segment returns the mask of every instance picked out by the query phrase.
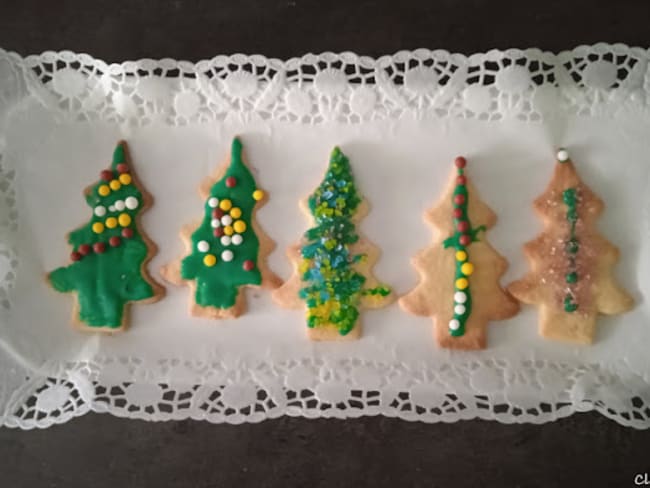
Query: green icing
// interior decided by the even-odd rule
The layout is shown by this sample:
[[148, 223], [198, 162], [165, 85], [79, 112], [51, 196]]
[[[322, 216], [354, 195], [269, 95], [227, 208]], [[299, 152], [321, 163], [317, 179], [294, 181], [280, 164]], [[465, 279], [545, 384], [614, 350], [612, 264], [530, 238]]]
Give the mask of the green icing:
[[[259, 241], [252, 228], [252, 216], [256, 201], [252, 195], [257, 188], [253, 176], [242, 160], [242, 145], [239, 139], [235, 138], [232, 143], [230, 164], [222, 178], [212, 186], [209, 197], [204, 204], [204, 215], [201, 225], [191, 234], [192, 252], [183, 259], [181, 265], [181, 277], [186, 280], [196, 280], [195, 302], [202, 307], [230, 308], [235, 305], [240, 285], [261, 285], [262, 277], [257, 265]], [[216, 197], [220, 203], [227, 199], [231, 201], [232, 207], [241, 209], [241, 217], [233, 218], [233, 222], [240, 220], [246, 224], [246, 230], [239, 234], [243, 240], [238, 246], [233, 243], [226, 245], [221, 242], [221, 236], [215, 235], [215, 228], [211, 225], [214, 210], [209, 203], [211, 197]], [[209, 251], [203, 252], [197, 248], [199, 241], [206, 241], [209, 245]], [[204, 260], [207, 255], [216, 257], [216, 264], [207, 267]], [[234, 258], [230, 261], [224, 260], [222, 256], [224, 251], [231, 251]], [[235, 187], [227, 187], [226, 179], [233, 176], [236, 181]], [[253, 269], [246, 271], [243, 266], [246, 261], [251, 261], [254, 265]], [[228, 215], [231, 210], [223, 210], [223, 215]], [[223, 223], [219, 228], [226, 229]]]
[[[469, 281], [470, 277], [462, 272], [462, 265], [469, 262], [469, 253], [467, 247], [460, 242], [462, 234], [467, 234], [470, 238], [470, 243], [479, 240], [477, 236], [479, 232], [487, 230], [484, 225], [474, 228], [472, 228], [468, 213], [468, 206], [469, 196], [466, 184], [457, 184], [452, 195], [452, 202], [454, 209], [460, 209], [461, 213], [460, 217], [453, 217], [456, 228], [460, 222], [467, 222], [469, 230], [465, 232], [461, 232], [457, 229], [454, 234], [443, 241], [443, 247], [448, 248], [453, 247], [456, 253], [460, 251], [464, 252], [466, 256], [464, 260], [460, 260], [455, 257], [455, 273], [454, 284], [455, 292], [462, 292], [465, 296], [465, 303], [455, 302], [454, 307], [461, 304], [464, 308], [464, 313], [458, 314], [454, 309], [453, 319], [458, 321], [459, 326], [456, 328], [449, 327], [450, 336], [459, 337], [464, 335], [466, 322], [471, 314], [472, 306], [472, 297], [469, 285], [463, 289], [458, 288], [456, 285], [457, 280], [463, 278]], [[464, 198], [462, 204], [456, 204], [456, 195], [460, 195]], [[464, 172], [462, 168], [458, 168], [458, 175], [461, 176]]]
[[[577, 203], [578, 197], [576, 188], [568, 188], [562, 193], [563, 202], [567, 207], [566, 218], [570, 225], [570, 234], [565, 247], [569, 256], [569, 265], [565, 280], [567, 284], [576, 284], [579, 278], [576, 269], [576, 255], [579, 250], [579, 242], [576, 237], [575, 229], [578, 218], [577, 207]], [[564, 310], [567, 312], [574, 312], [578, 307], [571, 289], [565, 296], [564, 301]]]
[[[99, 180], [86, 196], [87, 203], [93, 210], [98, 206], [103, 206], [106, 210], [106, 214], [99, 218], [94, 212], [90, 222], [68, 234], [68, 241], [73, 248], [73, 254], [77, 253], [80, 246], [105, 243], [105, 252], [101, 254], [92, 251], [87, 255], [67, 266], [58, 268], [51, 272], [48, 278], [55, 290], [62, 292], [77, 292], [79, 307], [79, 320], [92, 327], [118, 328], [122, 323], [124, 307], [127, 302], [147, 299], [154, 296], [154, 291], [150, 283], [142, 276], [141, 267], [148, 254], [148, 247], [135, 226], [136, 217], [142, 208], [143, 195], [133, 182], [125, 185], [105, 196], [98, 195], [99, 186], [108, 185], [107, 181]], [[106, 228], [100, 233], [96, 233], [91, 229], [95, 222], [105, 223], [107, 218], [116, 217], [124, 213], [131, 217], [131, 224], [127, 227], [133, 231], [132, 237], [128, 238], [121, 237], [122, 226], [118, 225], [112, 229]], [[119, 144], [114, 152], [111, 168], [113, 178], [118, 179], [117, 164], [126, 163], [124, 148]], [[109, 212], [109, 207], [119, 200], [123, 202], [129, 197], [134, 197], [138, 203], [137, 208]], [[118, 247], [109, 246], [108, 240], [115, 236], [120, 236], [121, 241]]]
[[324, 179], [308, 200], [308, 205], [316, 225], [305, 233], [306, 243], [301, 250], [302, 259], [300, 270], [305, 285], [298, 294], [307, 304], [307, 325], [311, 328], [330, 324], [336, 327], [340, 335], [346, 335], [353, 329], [359, 316], [359, 301], [362, 296], [385, 297], [391, 293], [391, 289], [383, 285], [372, 288], [364, 288], [366, 277], [357, 271], [354, 265], [366, 259], [366, 254], [354, 254], [350, 252], [350, 246], [358, 241], [355, 225], [352, 219], [361, 201], [354, 182], [348, 158], [336, 147], [331, 154], [329, 165]]

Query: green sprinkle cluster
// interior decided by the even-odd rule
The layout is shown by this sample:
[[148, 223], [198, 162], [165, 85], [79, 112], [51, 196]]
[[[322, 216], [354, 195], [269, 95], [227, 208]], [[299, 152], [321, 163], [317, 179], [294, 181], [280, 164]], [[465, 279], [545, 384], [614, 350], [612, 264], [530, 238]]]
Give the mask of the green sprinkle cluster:
[[359, 240], [352, 218], [361, 201], [354, 182], [348, 158], [336, 147], [331, 155], [328, 169], [324, 179], [308, 200], [309, 209], [315, 220], [317, 226], [311, 228], [304, 234], [308, 243], [301, 249], [302, 259], [300, 269], [305, 286], [300, 290], [300, 296], [307, 304], [307, 325], [311, 328], [330, 324], [335, 325], [341, 335], [346, 335], [352, 330], [359, 316], [358, 303], [361, 295], [386, 296], [392, 291], [383, 285], [372, 289], [362, 289], [367, 278], [354, 269], [354, 265], [360, 263], [367, 257], [363, 254], [352, 254], [348, 247]]

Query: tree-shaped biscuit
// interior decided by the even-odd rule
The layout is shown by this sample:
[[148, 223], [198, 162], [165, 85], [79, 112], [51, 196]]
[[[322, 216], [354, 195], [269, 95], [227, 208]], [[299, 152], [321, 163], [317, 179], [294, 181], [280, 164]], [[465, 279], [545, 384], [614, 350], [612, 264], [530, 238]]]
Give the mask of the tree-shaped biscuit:
[[485, 238], [485, 231], [496, 223], [496, 214], [480, 200], [472, 184], [465, 173], [466, 160], [460, 157], [455, 160], [456, 170], [452, 176], [449, 187], [440, 203], [425, 215], [425, 220], [433, 226], [436, 231], [433, 245], [423, 250], [414, 258], [413, 263], [420, 276], [420, 283], [410, 292], [400, 299], [400, 305], [410, 313], [432, 317], [434, 322], [434, 332], [438, 343], [443, 347], [457, 349], [481, 349], [486, 347], [486, 329], [488, 321], [505, 319], [515, 315], [519, 308], [516, 302], [504, 292], [499, 283], [499, 279], [507, 269], [507, 261], [495, 251]]
[[238, 317], [245, 309], [245, 297], [239, 288], [248, 286], [274, 288], [280, 284], [280, 279], [267, 267], [266, 259], [276, 245], [256, 223], [255, 211], [265, 203], [267, 196], [257, 185], [243, 158], [241, 141], [236, 137], [232, 143], [230, 162], [220, 169], [214, 177], [207, 178], [199, 188], [199, 193], [204, 202], [204, 214], [201, 223], [185, 226], [180, 233], [188, 252], [186, 256], [163, 267], [161, 271], [164, 278], [173, 284], [189, 286], [191, 290], [190, 313], [195, 316], [217, 319]]
[[581, 181], [566, 150], [560, 149], [558, 153], [553, 177], [545, 192], [534, 201], [534, 209], [544, 223], [544, 231], [533, 240], [525, 244], [524, 251], [530, 265], [530, 272], [521, 280], [513, 283], [507, 288], [519, 301], [539, 306], [539, 332], [546, 338], [586, 344], [593, 341], [597, 314], [620, 314], [632, 308], [634, 299], [615, 282], [612, 271], [619, 258], [619, 250], [597, 232], [596, 223], [604, 208], [603, 201]]
[[379, 308], [391, 302], [394, 296], [389, 288], [378, 283], [370, 271], [380, 255], [378, 249], [356, 232], [356, 225], [367, 213], [368, 207], [357, 191], [348, 158], [336, 147], [332, 153], [326, 175], [321, 183], [302, 205], [305, 211], [312, 216], [314, 225], [305, 233], [301, 243], [288, 249], [288, 255], [294, 266], [294, 274], [283, 286], [273, 292], [273, 298], [282, 306], [290, 308], [305, 308], [309, 338], [313, 340], [346, 340], [358, 338], [361, 334], [360, 317], [360, 307]]
[[49, 282], [55, 290], [62, 292], [75, 292], [75, 304], [73, 314], [73, 322], [85, 330], [116, 331], [127, 326], [126, 305], [132, 301], [149, 302], [156, 301], [164, 295], [164, 289], [152, 280], [146, 269], [146, 265], [156, 252], [156, 247], [139, 226], [139, 215], [151, 205], [152, 199], [139, 183], [129, 159], [126, 142], [121, 141], [116, 147], [110, 169], [103, 170], [100, 175], [100, 181], [84, 191], [87, 203], [93, 210], [91, 221], [68, 234], [68, 241], [73, 248], [70, 258], [73, 264], [53, 270], [48, 276]]

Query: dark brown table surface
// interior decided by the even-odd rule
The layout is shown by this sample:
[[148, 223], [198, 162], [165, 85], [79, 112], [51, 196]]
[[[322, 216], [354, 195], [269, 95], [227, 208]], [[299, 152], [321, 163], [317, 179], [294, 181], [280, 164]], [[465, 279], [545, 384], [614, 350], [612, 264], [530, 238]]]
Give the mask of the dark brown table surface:
[[[480, 420], [430, 425], [378, 417], [344, 421], [283, 418], [254, 425], [230, 426], [191, 421], [155, 423], [119, 419], [108, 415], [90, 414], [60, 426], [27, 432], [0, 428], [0, 488], [40, 487], [228, 487], [232, 486], [327, 487], [369, 486], [374, 487], [633, 487], [635, 474], [650, 472], [650, 433], [624, 428], [593, 412], [542, 425], [504, 425]], [[239, 52], [285, 58], [312, 52], [347, 50], [374, 56], [417, 47], [440, 48], [468, 54], [496, 48], [533, 47], [556, 51], [601, 41], [650, 47], [650, 0], [544, 0], [535, 2], [482, 0], [359, 1], [333, 2], [322, 0], [155, 1], [143, 0], [103, 2], [87, 0], [66, 1], [0, 0], [0, 46], [24, 55], [62, 49], [85, 52], [113, 63], [127, 59], [172, 57], [195, 61], [219, 54]]]

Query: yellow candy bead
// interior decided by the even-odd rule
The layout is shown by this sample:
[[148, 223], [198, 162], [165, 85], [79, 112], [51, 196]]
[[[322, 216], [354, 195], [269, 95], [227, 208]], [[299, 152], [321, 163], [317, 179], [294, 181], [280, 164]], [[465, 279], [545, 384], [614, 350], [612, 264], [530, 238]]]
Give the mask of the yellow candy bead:
[[115, 191], [119, 190], [121, 186], [121, 185], [120, 181], [116, 180], [112, 180], [109, 184], [110, 188], [111, 189]]
[[227, 199], [223, 199], [219, 204], [219, 208], [220, 206], [221, 210], [227, 211], [231, 209], [232, 205], [232, 204], [231, 200]]
[[462, 290], [466, 289], [468, 287], [469, 283], [467, 279], [465, 278], [460, 278], [456, 280], [455, 285], [457, 289]]
[[116, 218], [114, 217], [109, 217], [105, 222], [106, 227], [107, 227], [110, 229], [114, 228], [117, 226], [118, 222]]
[[258, 201], [264, 198], [264, 191], [260, 190], [255, 190], [252, 195], [254, 200]]
[[128, 214], [124, 213], [123, 213], [119, 215], [118, 219], [120, 226], [124, 227], [128, 227], [130, 224], [132, 219], [131, 218]]
[[131, 183], [132, 179], [131, 175], [126, 173], [124, 173], [119, 176], [119, 182], [124, 185], [127, 185]]
[[241, 209], [237, 207], [233, 207], [230, 211], [230, 215], [233, 219], [237, 219], [241, 217], [242, 213]]
[[465, 276], [469, 276], [473, 273], [474, 269], [474, 266], [471, 262], [467, 262], [461, 265], [461, 271]]
[[98, 192], [100, 196], [106, 196], [110, 194], [110, 189], [108, 185], [102, 185], [98, 188]]
[[238, 220], [234, 222], [233, 227], [236, 233], [243, 233], [246, 229], [246, 223], [242, 220]]
[[102, 233], [104, 230], [104, 224], [103, 224], [100, 222], [95, 222], [92, 226], [93, 233], [94, 232], [98, 234]]
[[212, 254], [206, 254], [203, 259], [203, 262], [205, 266], [210, 267], [214, 266], [217, 262], [217, 258]]
[[467, 258], [467, 253], [464, 251], [457, 251], [455, 256], [457, 261], [465, 261]]
[[233, 235], [234, 231], [232, 226], [225, 226], [223, 229], [225, 235], [229, 236]]

